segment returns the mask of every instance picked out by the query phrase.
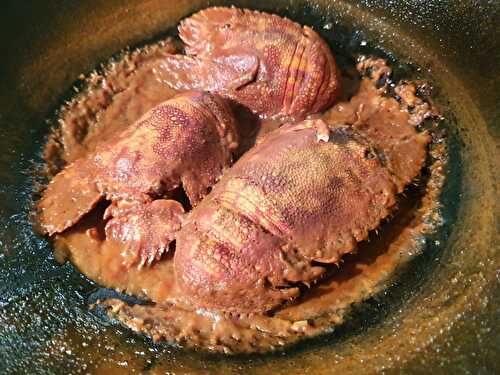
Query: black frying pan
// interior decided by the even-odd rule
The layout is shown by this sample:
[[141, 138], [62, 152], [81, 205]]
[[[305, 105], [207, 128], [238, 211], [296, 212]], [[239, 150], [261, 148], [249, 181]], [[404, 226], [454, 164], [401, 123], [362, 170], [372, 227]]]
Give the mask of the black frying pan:
[[[33, 186], [32, 176], [48, 127], [44, 121], [69, 93], [79, 73], [86, 73], [126, 46], [133, 46], [166, 35], [181, 18], [209, 3], [204, 1], [120, 1], [35, 1], [3, 1], [0, 10], [0, 373], [57, 373], [150, 371], [154, 373], [212, 373], [313, 374], [376, 372], [384, 370], [411, 373], [499, 373], [500, 367], [498, 358], [500, 309], [498, 224], [499, 202], [497, 191], [499, 172], [498, 139], [500, 132], [500, 3], [481, 1], [416, 1], [395, 2], [388, 0], [360, 1], [234, 1], [238, 5], [273, 11], [314, 27], [329, 40], [335, 51], [376, 53], [414, 63], [424, 69], [420, 74], [431, 80], [438, 91], [450, 130], [450, 152], [452, 157], [442, 198], [445, 221], [442, 231], [386, 292], [356, 308], [346, 323], [331, 334], [307, 341], [283, 353], [262, 356], [226, 357], [153, 344], [143, 337], [135, 335], [87, 307], [99, 289], [67, 264], [61, 267], [52, 258], [49, 243], [34, 235], [29, 219], [29, 203]], [[338, 32], [333, 36], [322, 27], [329, 22]], [[369, 42], [365, 48], [359, 44], [361, 38]]]

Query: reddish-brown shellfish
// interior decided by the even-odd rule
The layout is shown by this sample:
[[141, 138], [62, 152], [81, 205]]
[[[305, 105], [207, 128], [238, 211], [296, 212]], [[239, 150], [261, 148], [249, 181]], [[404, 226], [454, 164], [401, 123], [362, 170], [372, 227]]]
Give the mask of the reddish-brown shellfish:
[[127, 263], [145, 264], [159, 258], [180, 228], [184, 211], [180, 203], [170, 198], [177, 188], [182, 187], [192, 205], [196, 205], [207, 193], [209, 188], [219, 179], [224, 168], [230, 165], [232, 158], [231, 152], [238, 146], [233, 115], [225, 100], [215, 95], [202, 92], [188, 92], [158, 105], [121, 133], [111, 142], [100, 147], [87, 157], [75, 161], [54, 177], [38, 202], [39, 220], [42, 230], [49, 235], [61, 232], [75, 224], [85, 214], [91, 210], [104, 198], [112, 202], [106, 211], [105, 217], [110, 219], [106, 226], [107, 234], [125, 243]]
[[262, 116], [297, 120], [326, 109], [331, 105], [340, 92], [340, 75], [333, 56], [328, 46], [315, 31], [308, 27], [300, 25], [282, 17], [261, 12], [234, 8], [213, 7], [199, 12], [184, 20], [179, 27], [179, 36], [185, 43], [185, 55], [173, 55], [164, 62], [171, 77], [165, 77], [165, 82], [178, 89], [199, 89], [212, 91], [234, 100]]

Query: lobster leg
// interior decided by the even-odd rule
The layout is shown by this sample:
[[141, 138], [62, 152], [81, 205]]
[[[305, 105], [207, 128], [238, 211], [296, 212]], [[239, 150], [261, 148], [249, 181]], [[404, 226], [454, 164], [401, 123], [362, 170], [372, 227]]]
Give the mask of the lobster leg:
[[142, 203], [121, 201], [108, 207], [105, 213], [105, 218], [112, 217], [105, 226], [106, 237], [120, 241], [125, 245], [122, 254], [125, 259], [125, 265], [130, 266], [138, 263], [139, 267], [151, 264], [154, 260], [159, 260], [164, 252], [168, 250], [169, 245], [175, 238], [176, 232], [180, 230], [183, 220], [184, 210], [181, 204], [175, 200], [160, 199]]

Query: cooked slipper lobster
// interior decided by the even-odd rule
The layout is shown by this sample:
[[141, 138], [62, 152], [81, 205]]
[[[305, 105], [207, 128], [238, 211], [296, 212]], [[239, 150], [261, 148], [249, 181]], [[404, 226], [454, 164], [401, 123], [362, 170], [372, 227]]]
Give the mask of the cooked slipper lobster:
[[107, 199], [111, 204], [106, 210], [104, 219], [109, 219], [106, 225], [106, 234], [126, 244], [124, 254], [128, 264], [151, 264], [155, 259], [159, 259], [181, 226], [184, 208], [178, 201], [170, 198], [180, 186], [185, 192], [192, 206], [196, 205], [208, 192], [232, 161], [232, 151], [236, 149], [238, 141], [233, 114], [226, 101], [216, 95], [203, 92], [187, 92], [163, 103], [154, 108], [120, 134], [111, 142], [100, 147], [93, 153], [68, 165], [52, 179], [37, 206], [39, 213], [39, 221], [42, 231], [50, 235], [62, 232], [76, 223], [102, 200]]

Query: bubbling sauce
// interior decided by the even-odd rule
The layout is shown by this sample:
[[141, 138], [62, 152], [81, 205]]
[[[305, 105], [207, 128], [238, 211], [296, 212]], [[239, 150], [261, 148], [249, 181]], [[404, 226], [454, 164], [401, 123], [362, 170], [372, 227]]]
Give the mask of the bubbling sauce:
[[[124, 265], [121, 244], [105, 238], [102, 216], [107, 204], [103, 203], [68, 230], [54, 237], [56, 259], [63, 261], [67, 258], [86, 276], [103, 286], [133, 295], [152, 303], [131, 305], [115, 298], [98, 302], [107, 309], [108, 313], [133, 330], [148, 334], [155, 340], [165, 340], [227, 353], [267, 351], [293, 343], [302, 338], [316, 336], [341, 323], [352, 306], [374, 295], [389, 285], [397, 270], [423, 249], [419, 238], [432, 232], [440, 222], [438, 196], [443, 183], [443, 168], [446, 162], [446, 151], [440, 133], [431, 127], [433, 141], [430, 147], [427, 166], [417, 184], [408, 188], [398, 199], [398, 208], [391, 219], [384, 222], [376, 233], [372, 233], [369, 240], [360, 244], [356, 254], [347, 254], [339, 266], [332, 265], [324, 278], [311, 288], [303, 291], [300, 298], [266, 314], [230, 314], [193, 308], [182, 303], [181, 293], [175, 284], [173, 265], [173, 249], [151, 267], [131, 268]], [[58, 115], [59, 126], [49, 138], [44, 155], [51, 174], [55, 173], [64, 165], [84, 156], [158, 104], [178, 93], [163, 82], [164, 67], [161, 63], [164, 54], [178, 51], [177, 42], [170, 38], [135, 51], [126, 53], [106, 66], [102, 73], [92, 73], [86, 80], [86, 87], [61, 109]], [[398, 100], [401, 96], [414, 94], [416, 84], [392, 85], [396, 88], [393, 96], [381, 93], [369, 77], [359, 77], [353, 68], [344, 77], [343, 99], [322, 115], [329, 124], [355, 124], [359, 118], [373, 126], [390, 120], [395, 126], [419, 120], [409, 107], [403, 107]], [[238, 154], [244, 153], [264, 134], [279, 127], [279, 122], [259, 119], [240, 108], [236, 112], [242, 140]], [[379, 58], [377, 64], [385, 65], [385, 61]]]

